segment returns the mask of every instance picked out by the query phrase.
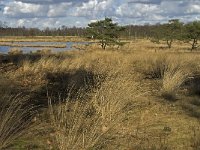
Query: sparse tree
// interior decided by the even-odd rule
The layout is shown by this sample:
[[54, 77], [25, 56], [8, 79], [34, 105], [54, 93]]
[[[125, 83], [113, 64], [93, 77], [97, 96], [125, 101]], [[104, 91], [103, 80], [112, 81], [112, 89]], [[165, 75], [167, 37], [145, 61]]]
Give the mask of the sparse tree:
[[153, 42], [160, 43], [160, 40], [166, 41], [166, 43], [169, 49], [172, 47], [172, 42], [173, 44], [174, 40], [176, 40], [180, 39], [182, 31], [183, 23], [182, 23], [177, 19], [172, 19], [174, 20], [169, 20], [169, 22], [165, 24], [160, 25], [156, 28], [155, 29], [155, 33], [153, 37]]
[[165, 36], [164, 40], [167, 42], [168, 48], [171, 48], [172, 46], [173, 41], [176, 40], [180, 39], [182, 31], [183, 23], [182, 23], [177, 19], [173, 19], [175, 20], [170, 20], [169, 23], [164, 25], [165, 32], [163, 33], [165, 33], [164, 36]]
[[200, 21], [193, 21], [193, 22], [186, 24], [184, 29], [185, 29], [184, 33], [185, 33], [183, 37], [183, 40], [188, 43], [191, 44], [192, 48], [191, 46], [191, 51], [199, 47], [198, 42], [199, 39], [200, 41]]
[[88, 32], [88, 37], [91, 38], [99, 40], [100, 44], [103, 49], [106, 49], [107, 46], [112, 45], [122, 45], [122, 42], [120, 42], [119, 37], [121, 32], [125, 30], [125, 28], [120, 26], [119, 27], [117, 23], [113, 23], [112, 19], [110, 18], [104, 18], [106, 19], [102, 20], [88, 24], [87, 30]]

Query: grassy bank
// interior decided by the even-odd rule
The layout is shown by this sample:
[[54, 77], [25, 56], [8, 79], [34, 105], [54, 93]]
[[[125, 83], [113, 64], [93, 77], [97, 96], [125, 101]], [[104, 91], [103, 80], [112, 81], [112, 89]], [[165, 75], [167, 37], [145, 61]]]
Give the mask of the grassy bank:
[[75, 42], [84, 41], [87, 39], [76, 36], [2, 36], [4, 37], [0, 37], [0, 42], [67, 42], [71, 41], [69, 42]]
[[[89, 46], [83, 51], [70, 51], [45, 55], [35, 54], [29, 54], [7, 55], [2, 62], [0, 69], [1, 77], [0, 81], [1, 95], [1, 103], [6, 102], [5, 99], [13, 95], [22, 94], [22, 101], [25, 98], [33, 107], [36, 113], [30, 114], [28, 118], [31, 118], [30, 124], [25, 123], [22, 117], [19, 115], [20, 124], [24, 123], [25, 127], [21, 130], [16, 130], [17, 136], [9, 135], [11, 140], [8, 142], [4, 142], [4, 148], [23, 149], [47, 149], [74, 150], [81, 149], [85, 150], [94, 149], [105, 149], [109, 150], [116, 149], [152, 149], [161, 150], [166, 149], [191, 150], [199, 148], [200, 132], [199, 126], [200, 110], [200, 101], [199, 99], [200, 89], [199, 85], [200, 81], [200, 56], [198, 52], [187, 52], [187, 49], [181, 51], [181, 47], [177, 46], [172, 50], [163, 49], [156, 45], [143, 41], [132, 41], [128, 44], [118, 49], [111, 47], [106, 50], [101, 50], [98, 45], [93, 45]], [[29, 110], [30, 108], [25, 104], [19, 106], [23, 110]], [[10, 120], [9, 124], [3, 125], [11, 128], [11, 122], [16, 120]], [[6, 132], [0, 129], [1, 134]], [[2, 137], [0, 142], [5, 141]], [[17, 117], [18, 113], [12, 115]], [[6, 116], [0, 119], [5, 120]], [[8, 110], [12, 112], [14, 108]]]
[[31, 45], [27, 44], [19, 44], [7, 42], [0, 42], [0, 46], [4, 46], [17, 47], [38, 47], [53, 48], [66, 48], [66, 44], [59, 44], [45, 45], [33, 45], [29, 44]]

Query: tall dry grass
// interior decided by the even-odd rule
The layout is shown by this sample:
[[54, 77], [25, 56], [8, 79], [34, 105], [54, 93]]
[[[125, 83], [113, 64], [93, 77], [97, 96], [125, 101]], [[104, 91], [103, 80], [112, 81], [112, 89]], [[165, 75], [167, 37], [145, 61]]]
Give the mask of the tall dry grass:
[[[167, 52], [157, 53], [152, 52], [144, 53], [129, 53], [118, 51], [110, 51], [91, 50], [83, 52], [77, 52], [77, 51], [66, 53], [62, 53], [50, 57], [44, 56], [39, 60], [34, 62], [24, 61], [21, 67], [13, 72], [8, 73], [9, 78], [16, 80], [28, 86], [39, 85], [43, 85], [47, 83], [47, 75], [55, 73], [60, 74], [72, 73], [76, 71], [83, 70], [87, 72], [91, 72], [96, 75], [102, 75], [105, 77], [114, 77], [127, 75], [131, 75], [135, 77], [140, 80], [147, 79], [155, 79], [163, 81], [162, 86], [163, 86], [162, 91], [170, 91], [169, 88], [172, 91], [178, 87], [179, 87], [183, 79], [189, 72], [191, 75], [195, 74], [199, 74], [199, 60], [200, 56], [195, 54], [191, 54], [179, 53], [176, 54]], [[173, 88], [172, 84], [174, 84], [174, 88]]]
[[79, 99], [73, 100], [67, 99], [65, 103], [57, 106], [50, 105], [50, 114], [52, 126], [54, 130], [54, 135], [55, 145], [61, 150], [72, 150], [81, 149], [86, 150], [99, 147], [101, 142], [106, 142], [105, 139], [111, 130], [116, 132], [121, 129], [121, 124], [127, 112], [123, 110], [129, 103], [134, 101], [135, 98], [141, 94], [138, 84], [134, 80], [131, 76], [119, 76], [116, 78], [108, 77], [100, 86], [100, 87], [91, 94], [91, 98], [83, 100]]
[[[160, 100], [160, 95], [165, 96], [165, 98], [176, 99], [178, 91], [189, 75], [199, 73], [199, 55], [191, 53], [191, 54], [176, 53], [162, 52], [158, 53], [152, 52], [140, 52], [116, 51], [110, 50], [106, 51], [96, 50], [88, 51], [74, 51], [62, 53], [49, 57], [44, 55], [41, 59], [34, 62], [28, 61], [23, 62], [21, 66], [16, 70], [7, 73], [8, 77], [13, 81], [29, 85], [30, 89], [34, 85], [46, 85], [49, 81], [47, 74], [60, 75], [72, 74], [77, 71], [83, 70], [99, 76], [103, 75], [104, 79], [98, 86], [87, 93], [81, 93], [88, 96], [76, 99], [67, 98], [64, 103], [57, 105], [50, 105], [50, 111], [51, 125], [54, 131], [52, 135], [55, 147], [62, 150], [67, 149], [97, 149], [107, 143], [107, 137], [110, 136], [116, 139], [120, 137], [115, 133], [121, 130], [123, 120], [127, 114], [124, 108], [128, 107], [130, 103], [136, 101], [137, 105], [133, 104], [130, 109], [136, 109], [143, 114], [143, 123], [147, 131], [150, 130], [148, 118], [151, 122], [153, 130], [149, 137], [149, 139], [156, 135], [161, 121], [159, 117], [162, 113], [162, 120], [163, 126], [168, 124], [172, 125], [172, 134], [175, 145], [176, 141], [174, 132], [177, 126], [183, 122], [188, 123], [183, 119], [184, 115], [177, 116], [172, 113], [172, 117], [168, 115], [172, 108], [162, 105], [156, 100]], [[146, 99], [141, 102], [136, 97], [142, 94], [141, 90], [150, 89], [146, 86], [152, 86], [150, 93], [155, 89], [159, 88], [154, 95], [147, 95]], [[127, 134], [122, 135], [125, 137], [129, 132], [137, 131], [137, 127], [139, 121], [128, 120]], [[136, 117], [140, 115], [138, 112], [137, 114], [131, 114], [128, 119]], [[147, 110], [153, 107], [153, 112], [151, 113]], [[146, 136], [146, 130], [141, 137]], [[180, 136], [185, 135], [181, 130]], [[79, 79], [80, 75], [77, 75], [75, 79]], [[173, 107], [173, 111], [180, 108]], [[177, 123], [175, 120], [181, 116]], [[164, 106], [166, 110], [164, 114], [163, 111]], [[83, 82], [84, 85], [90, 82]], [[159, 86], [154, 86], [158, 82]], [[181, 129], [186, 129], [181, 126]], [[123, 142], [126, 144], [130, 142]], [[131, 124], [137, 124], [132, 126]]]
[[170, 100], [174, 100], [178, 97], [176, 97], [177, 91], [188, 79], [191, 74], [192, 73], [188, 70], [184, 70], [183, 68], [179, 68], [174, 70], [173, 69], [169, 70], [164, 73], [163, 81], [163, 85], [161, 90], [162, 96]]
[[5, 99], [1, 98], [0, 113], [0, 149], [5, 149], [9, 147], [12, 143], [13, 142], [20, 137], [28, 133], [30, 128], [33, 123], [32, 121], [33, 117], [34, 113], [35, 115], [34, 107], [27, 103], [27, 97], [24, 97], [20, 95], [16, 95], [18, 96], [11, 96], [8, 100], [7, 98]]
[[88, 108], [89, 110], [91, 106], [88, 104], [84, 104], [78, 101], [72, 103], [66, 100], [66, 104], [61, 104], [57, 107], [56, 108], [50, 107], [51, 117], [51, 124], [54, 130], [53, 139], [54, 137], [54, 143], [57, 148], [61, 150], [66, 150], [87, 149], [94, 146], [98, 140], [103, 134], [99, 132], [99, 131], [98, 127], [102, 124], [100, 124], [100, 118], [96, 116], [92, 116], [92, 118], [87, 118], [87, 114]]
[[10, 55], [19, 55], [23, 54], [23, 51], [19, 48], [11, 48], [8, 53]]
[[8, 72], [8, 76], [10, 79], [15, 81], [24, 86], [29, 87], [33, 86], [44, 85], [48, 82], [47, 75], [50, 74], [56, 74], [60, 75], [65, 74], [73, 74], [73, 72], [76, 72], [82, 70], [93, 73], [94, 75], [107, 76], [114, 76], [122, 74], [130, 74], [131, 70], [131, 66], [129, 62], [125, 59], [125, 55], [123, 55], [119, 52], [114, 52], [110, 51], [106, 52], [98, 51], [94, 51], [92, 52], [75, 52], [61, 55], [61, 54], [49, 57], [47, 56], [43, 56], [40, 60], [33, 62], [27, 60], [27, 61], [22, 62], [22, 65], [16, 70]]
[[102, 83], [98, 84], [97, 89], [93, 89], [91, 93], [83, 93], [89, 95], [86, 100], [86, 102], [82, 102], [81, 99], [76, 99], [74, 103], [72, 100], [67, 99], [65, 104], [61, 104], [57, 106], [50, 105], [51, 124], [55, 132], [53, 137], [58, 148], [62, 150], [67, 149], [89, 149], [97, 146], [99, 142], [105, 141], [102, 139], [112, 130], [116, 130], [120, 129], [120, 125], [126, 113], [124, 110], [128, 103], [133, 101], [140, 93], [140, 86], [136, 82], [135, 75], [131, 74], [133, 70], [130, 61], [126, 59], [126, 55], [119, 52], [107, 51], [102, 52], [97, 50], [98, 51], [79, 52], [77, 55], [73, 53], [66, 56], [72, 55], [69, 57], [62, 59], [55, 57], [44, 57], [38, 61], [34, 62], [26, 61], [22, 63], [21, 67], [13, 72], [9, 72], [8, 76], [19, 83], [28, 84], [32, 87], [39, 84], [46, 84], [48, 81], [46, 77], [47, 74], [54, 74], [71, 73], [77, 70], [84, 70], [87, 72], [91, 72], [98, 75], [104, 75], [105, 78]]

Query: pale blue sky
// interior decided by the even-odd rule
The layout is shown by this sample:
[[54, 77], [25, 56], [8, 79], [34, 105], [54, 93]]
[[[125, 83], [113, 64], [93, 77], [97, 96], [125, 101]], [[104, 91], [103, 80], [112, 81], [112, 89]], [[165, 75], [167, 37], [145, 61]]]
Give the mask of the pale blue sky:
[[170, 19], [179, 19], [185, 22], [196, 20], [200, 20], [200, 0], [0, 0], [0, 21], [7, 22], [7, 25], [14, 27], [20, 26], [33, 27], [45, 28], [46, 27], [59, 27], [63, 25], [68, 26], [76, 26], [81, 27], [87, 26], [87, 24], [93, 21], [107, 17], [112, 17], [112, 19], [122, 25], [127, 24], [139, 24], [165, 22]]

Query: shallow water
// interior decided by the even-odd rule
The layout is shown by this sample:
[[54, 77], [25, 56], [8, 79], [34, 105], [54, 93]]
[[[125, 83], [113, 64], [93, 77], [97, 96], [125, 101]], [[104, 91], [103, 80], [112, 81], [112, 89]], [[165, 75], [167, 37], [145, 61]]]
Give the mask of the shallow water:
[[[71, 50], [75, 50], [76, 48], [71, 47], [74, 45], [82, 45], [91, 44], [91, 42], [13, 42], [13, 44], [29, 45], [34, 45], [32, 46], [39, 45], [43, 45], [41, 46], [48, 45], [62, 45], [66, 44], [66, 48], [58, 48], [48, 47], [50, 48], [46, 47], [16, 47], [20, 49], [25, 53], [27, 53], [32, 51], [33, 52], [39, 50], [46, 49], [46, 48], [51, 50], [54, 51], [62, 51]], [[11, 48], [14, 48], [10, 46], [0, 46], [0, 53], [8, 53]]]
[[10, 47], [11, 46], [0, 46], [0, 53], [7, 53], [9, 51]]

